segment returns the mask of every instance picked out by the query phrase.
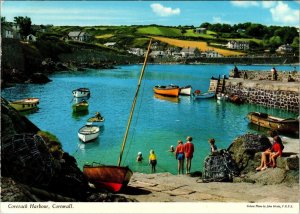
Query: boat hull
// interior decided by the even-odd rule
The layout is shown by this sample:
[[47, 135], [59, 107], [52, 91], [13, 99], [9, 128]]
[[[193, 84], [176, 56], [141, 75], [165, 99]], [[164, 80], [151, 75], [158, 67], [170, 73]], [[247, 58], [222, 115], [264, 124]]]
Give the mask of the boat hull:
[[206, 99], [215, 97], [215, 93], [213, 92], [205, 92], [207, 93], [194, 94], [194, 99]]
[[88, 103], [76, 103], [78, 104], [74, 104], [72, 107], [72, 108], [74, 112], [87, 111], [88, 109], [88, 105], [89, 107]]
[[87, 88], [79, 88], [77, 89], [72, 91], [73, 96], [77, 98], [85, 97], [89, 97], [90, 95], [90, 90]]
[[38, 98], [26, 98], [28, 99], [24, 99], [15, 101], [9, 103], [11, 107], [12, 107], [18, 111], [25, 111], [34, 109], [38, 108], [39, 100]]
[[192, 88], [191, 86], [188, 86], [180, 88], [179, 94], [185, 96], [191, 96]]
[[114, 192], [118, 192], [123, 188], [127, 186], [133, 173], [128, 167], [111, 166], [101, 165], [84, 165], [83, 168], [83, 173], [86, 177], [89, 182], [95, 185], [96, 188], [104, 188], [110, 191]]
[[272, 116], [267, 114], [256, 112], [251, 112], [249, 113], [248, 113], [247, 117], [251, 123], [256, 124], [256, 125], [270, 129], [277, 130], [278, 132], [285, 133], [299, 133], [299, 121], [294, 119], [284, 119]]
[[79, 129], [78, 134], [79, 139], [84, 142], [88, 142], [93, 140], [97, 138], [98, 137], [100, 132], [100, 128], [97, 126], [92, 126], [86, 125]]
[[165, 87], [167, 88], [158, 87], [154, 87], [153, 89], [156, 94], [164, 95], [165, 96], [169, 96], [178, 97], [179, 95], [180, 88], [171, 88]]

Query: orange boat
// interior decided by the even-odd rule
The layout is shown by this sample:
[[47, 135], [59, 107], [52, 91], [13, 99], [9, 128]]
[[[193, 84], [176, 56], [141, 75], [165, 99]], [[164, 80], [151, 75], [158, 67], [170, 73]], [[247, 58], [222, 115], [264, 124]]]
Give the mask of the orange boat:
[[177, 86], [169, 85], [171, 86], [155, 86], [153, 89], [156, 94], [158, 94], [166, 96], [170, 96], [177, 97], [179, 96], [180, 88]]

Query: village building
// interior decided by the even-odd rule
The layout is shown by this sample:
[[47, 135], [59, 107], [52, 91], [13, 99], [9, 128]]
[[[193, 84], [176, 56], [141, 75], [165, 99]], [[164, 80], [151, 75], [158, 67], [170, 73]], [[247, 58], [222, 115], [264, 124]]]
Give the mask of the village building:
[[108, 42], [104, 44], [104, 46], [109, 47], [114, 47], [116, 44], [116, 42]]
[[71, 40], [76, 41], [80, 41], [84, 42], [89, 40], [91, 36], [87, 33], [82, 31], [71, 31], [73, 32], [69, 32], [68, 36]]
[[126, 52], [139, 56], [144, 56], [145, 52], [143, 49], [139, 48], [131, 48]]
[[232, 40], [233, 41], [228, 41], [227, 45], [225, 46], [229, 49], [244, 50], [248, 50], [249, 48], [249, 42], [240, 41], [236, 41]]
[[207, 29], [205, 28], [196, 28], [195, 31], [195, 33], [202, 34], [206, 34], [207, 33]]
[[2, 38], [18, 39], [22, 38], [21, 37], [19, 31], [14, 28], [15, 27], [6, 26], [2, 26], [1, 33]]
[[162, 58], [166, 56], [166, 53], [163, 51], [152, 51], [149, 55], [153, 58]]
[[224, 57], [223, 56], [223, 55], [213, 50], [207, 50], [209, 51], [201, 52], [201, 57], [212, 58]]
[[183, 48], [180, 52], [182, 57], [185, 58], [192, 58], [200, 56], [200, 52], [197, 48], [193, 47], [186, 47], [188, 48]]
[[293, 49], [292, 48], [289, 44], [287, 44], [279, 46], [277, 50], [275, 51], [278, 53], [279, 53], [283, 54], [292, 52]]
[[32, 42], [36, 42], [37, 41], [37, 37], [32, 34], [29, 34], [26, 38], [27, 41]]

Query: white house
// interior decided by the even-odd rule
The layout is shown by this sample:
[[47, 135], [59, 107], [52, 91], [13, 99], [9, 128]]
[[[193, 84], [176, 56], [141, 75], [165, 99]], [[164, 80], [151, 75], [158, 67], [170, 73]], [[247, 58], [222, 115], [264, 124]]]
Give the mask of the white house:
[[287, 44], [279, 46], [277, 50], [276, 51], [276, 52], [285, 53], [292, 52], [293, 49], [292, 48], [289, 44]]
[[166, 56], [166, 53], [163, 51], [152, 51], [149, 55], [153, 58], [162, 58]]
[[193, 47], [186, 47], [188, 48], [183, 48], [180, 52], [183, 58], [190, 58], [200, 56], [200, 52], [197, 48]]
[[201, 56], [209, 58], [212, 58], [223, 57], [223, 55], [218, 53], [219, 52], [217, 52], [213, 50], [209, 50], [204, 52], [203, 53], [202, 51]]
[[195, 31], [195, 33], [202, 34], [206, 34], [207, 30], [206, 28], [196, 28]]
[[131, 48], [128, 50], [128, 54], [129, 53], [139, 56], [143, 56], [145, 52], [143, 49], [139, 48]]
[[230, 49], [243, 50], [248, 50], [249, 48], [249, 42], [240, 41], [236, 41], [232, 40], [233, 41], [228, 41], [227, 45], [225, 46]]
[[37, 38], [37, 37], [32, 34], [29, 34], [26, 38], [27, 42], [28, 41], [36, 42]]
[[87, 41], [89, 40], [91, 36], [88, 33], [80, 31], [71, 31], [73, 32], [69, 32], [68, 36], [71, 40], [76, 41]]
[[14, 33], [12, 32], [14, 32], [12, 28], [7, 26], [4, 26], [1, 31], [2, 37], [5, 38], [14, 38]]

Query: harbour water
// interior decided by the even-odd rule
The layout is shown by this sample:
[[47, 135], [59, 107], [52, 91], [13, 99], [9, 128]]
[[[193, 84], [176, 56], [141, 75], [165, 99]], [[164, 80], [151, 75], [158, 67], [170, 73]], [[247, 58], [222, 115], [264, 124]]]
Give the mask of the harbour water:
[[[178, 139], [185, 141], [187, 136], [192, 136], [195, 147], [194, 158], [192, 164], [192, 171], [202, 171], [204, 159], [209, 152], [208, 138], [215, 138], [219, 149], [226, 148], [230, 145], [234, 138], [248, 132], [259, 133], [266, 133], [266, 130], [259, 130], [254, 126], [249, 124], [245, 117], [249, 111], [259, 111], [282, 117], [298, 117], [295, 113], [253, 105], [246, 104], [238, 106], [228, 102], [220, 102], [213, 99], [201, 100], [194, 100], [189, 97], [181, 97], [168, 99], [154, 95], [152, 87], [156, 85], [164, 85], [175, 84], [181, 86], [192, 85], [193, 90], [207, 91], [210, 78], [224, 75], [228, 75], [233, 65], [148, 65], [145, 72], [123, 156], [122, 165], [129, 165], [132, 170], [145, 173], [150, 173], [150, 168], [148, 164], [149, 149], [154, 149], [158, 159], [157, 172], [164, 172], [177, 173], [177, 162], [173, 154], [168, 151], [171, 145], [176, 146]], [[116, 165], [119, 157], [123, 137], [142, 65], [132, 65], [128, 66], [119, 66], [115, 69], [103, 70], [88, 70], [81, 72], [64, 72], [51, 75], [52, 82], [45, 84], [19, 84], [13, 87], [2, 90], [2, 96], [10, 101], [30, 97], [40, 97], [39, 111], [25, 115], [41, 129], [49, 131], [57, 136], [63, 144], [63, 149], [77, 159], [78, 165], [82, 168], [83, 164], [95, 162]], [[94, 115], [98, 110], [105, 118], [105, 123], [97, 140], [84, 144], [77, 138], [77, 132], [85, 123], [88, 118]], [[92, 91], [89, 100], [89, 112], [84, 114], [74, 114], [71, 107], [73, 102], [72, 90], [81, 87], [87, 87]], [[273, 67], [269, 65], [260, 65], [258, 66], [239, 66], [239, 69], [252, 70], [269, 70]], [[276, 66], [277, 70], [293, 71], [294, 66]], [[142, 163], [136, 163], [137, 152], [143, 152], [144, 159]]]

